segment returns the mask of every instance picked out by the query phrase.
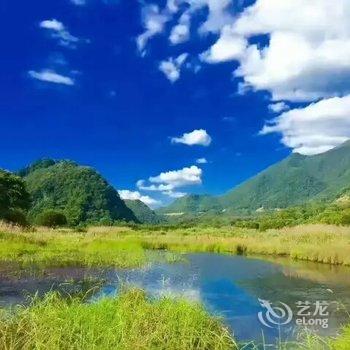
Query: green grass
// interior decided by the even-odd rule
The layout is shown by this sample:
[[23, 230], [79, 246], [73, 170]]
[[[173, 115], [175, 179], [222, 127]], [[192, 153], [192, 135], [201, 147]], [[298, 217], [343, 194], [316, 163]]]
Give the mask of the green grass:
[[186, 252], [212, 252], [245, 255], [287, 256], [293, 259], [310, 261], [330, 264], [350, 266], [350, 228], [325, 225], [305, 225], [295, 227], [271, 230], [264, 232], [252, 229], [227, 227], [217, 228], [206, 227], [174, 228], [155, 228], [138, 226], [134, 227], [90, 227], [87, 232], [75, 232], [71, 230], [39, 230], [35, 232], [10, 232], [0, 233], [0, 261], [14, 262], [25, 268], [29, 266], [48, 267], [54, 266], [117, 267], [125, 268], [141, 266], [160, 258], [159, 254], [149, 252], [153, 250], [168, 251], [162, 255], [162, 259], [175, 263], [181, 256], [173, 253]]
[[105, 298], [93, 303], [84, 303], [78, 298], [67, 299], [60, 296], [56, 293], [50, 293], [42, 300], [35, 300], [30, 307], [22, 307], [14, 313], [2, 311], [0, 315], [0, 348], [6, 350], [74, 350], [91, 349], [100, 350], [119, 349], [123, 350], [152, 349], [182, 350], [199, 349], [215, 350], [236, 349], [235, 343], [228, 330], [215, 318], [209, 316], [202, 306], [189, 303], [185, 300], [164, 298], [157, 300], [149, 300], [141, 290], [129, 290], [114, 298]]
[[101, 239], [97, 237], [86, 237], [81, 233], [61, 233], [60, 232], [43, 234], [31, 233], [15, 234], [7, 233], [0, 234], [0, 260], [8, 262], [14, 262], [19, 264], [23, 267], [29, 266], [48, 267], [53, 266], [57, 267], [62, 266], [97, 266], [136, 267], [146, 263], [148, 258], [142, 246], [136, 242], [130, 241], [126, 242], [122, 241], [106, 239]]
[[[350, 228], [321, 225], [310, 225], [263, 232], [257, 230], [227, 227], [216, 228], [204, 227], [173, 228], [161, 227], [91, 227], [85, 232], [75, 232], [71, 230], [51, 230], [37, 228], [37, 232], [22, 232], [17, 229], [4, 228], [0, 234], [0, 261], [15, 263], [28, 270], [34, 265], [43, 268], [55, 266], [137, 267], [159, 259], [175, 262], [179, 260], [178, 252], [214, 252], [251, 255], [262, 254], [268, 256], [286, 256], [294, 259], [314, 261], [331, 264], [350, 265]], [[37, 300], [29, 307], [22, 307], [14, 312], [0, 310], [0, 349], [8, 350], [75, 349], [126, 349], [172, 349], [176, 350], [189, 349], [234, 349], [236, 345], [226, 329], [218, 320], [209, 316], [201, 306], [178, 299], [169, 299], [165, 298], [155, 301], [148, 300], [142, 291], [129, 291], [115, 298], [101, 300], [95, 303], [85, 303], [77, 297], [64, 298], [54, 293], [49, 294], [42, 300]], [[350, 349], [350, 325], [336, 339], [322, 338], [310, 334], [297, 342], [277, 345], [280, 350], [293, 349], [302, 350], [346, 350]], [[167, 250], [160, 254], [155, 251], [153, 255], [149, 250]]]
[[326, 225], [306, 225], [295, 227], [271, 230], [264, 232], [252, 229], [242, 229], [230, 227], [217, 228], [199, 227], [173, 229], [169, 231], [153, 231], [140, 229], [136, 231], [131, 229], [128, 231], [131, 238], [139, 240], [144, 248], [167, 250], [179, 252], [212, 252], [245, 255], [285, 256], [293, 259], [340, 265], [350, 266], [350, 228]]
[[282, 342], [277, 339], [275, 344], [256, 344], [252, 342], [243, 344], [236, 343], [229, 330], [221, 323], [220, 319], [209, 315], [201, 305], [184, 300], [165, 297], [156, 300], [148, 298], [142, 290], [134, 289], [121, 291], [118, 296], [111, 298], [104, 298], [94, 302], [85, 301], [83, 296], [75, 297], [64, 297], [56, 292], [49, 293], [42, 299], [34, 298], [30, 306], [21, 306], [11, 310], [0, 309], [0, 349], [9, 350], [81, 350], [85, 349], [104, 350], [114, 349], [127, 350], [189, 350], [193, 349], [200, 350], [254, 350], [272, 348], [278, 350], [350, 350], [350, 326], [345, 327], [338, 338], [323, 338], [309, 332], [302, 334], [297, 341], [289, 342]]
[[350, 348], [350, 325], [349, 325], [345, 327], [344, 328], [341, 334], [338, 338], [332, 339], [330, 342], [331, 349], [338, 350], [349, 350]]

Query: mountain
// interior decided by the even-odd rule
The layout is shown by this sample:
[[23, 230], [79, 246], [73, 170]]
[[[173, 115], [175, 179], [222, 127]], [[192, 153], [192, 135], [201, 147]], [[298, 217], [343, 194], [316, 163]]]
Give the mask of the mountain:
[[124, 200], [124, 201], [126, 205], [134, 214], [138, 221], [142, 223], [153, 224], [158, 224], [164, 222], [165, 222], [165, 220], [159, 216], [144, 203], [142, 201], [138, 200]]
[[39, 214], [48, 209], [62, 210], [67, 218], [69, 224], [74, 225], [85, 222], [108, 224], [116, 220], [134, 221], [138, 222], [137, 218], [121, 199], [118, 193], [113, 187], [109, 185], [105, 179], [93, 169], [89, 167], [81, 166], [71, 161], [55, 161], [46, 159], [37, 162], [19, 172], [23, 177], [28, 191], [32, 199], [32, 204], [29, 214], [30, 219], [34, 220]]
[[165, 213], [182, 212], [197, 212], [196, 208], [201, 208], [202, 211], [208, 211], [212, 209], [213, 204], [222, 210], [229, 212], [245, 213], [255, 211], [261, 208], [284, 208], [305, 203], [312, 200], [321, 201], [333, 200], [350, 185], [350, 140], [340, 146], [322, 154], [311, 156], [306, 156], [298, 154], [293, 154], [263, 171], [252, 178], [246, 181], [222, 196], [212, 197], [212, 201], [208, 200], [208, 196], [188, 196], [181, 198], [166, 208], [161, 210]]
[[158, 212], [162, 214], [172, 214], [179, 213], [177, 214], [186, 213], [192, 213], [201, 214], [202, 212], [213, 211], [222, 211], [222, 206], [218, 198], [213, 196], [207, 195], [198, 195], [192, 194], [180, 198], [174, 201], [170, 206], [163, 208], [158, 209], [157, 213]]

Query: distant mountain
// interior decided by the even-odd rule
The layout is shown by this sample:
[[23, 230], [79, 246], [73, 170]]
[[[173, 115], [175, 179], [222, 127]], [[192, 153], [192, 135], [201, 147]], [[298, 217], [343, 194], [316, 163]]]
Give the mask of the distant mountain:
[[222, 211], [222, 206], [218, 198], [213, 196], [207, 195], [196, 195], [192, 194], [180, 198], [174, 201], [170, 206], [163, 208], [158, 209], [157, 212], [163, 214], [172, 214], [179, 213], [177, 214], [186, 213], [192, 213], [201, 214], [202, 212], [213, 211]]
[[161, 217], [159, 216], [152, 210], [146, 204], [139, 200], [124, 200], [124, 201], [126, 205], [134, 214], [138, 221], [142, 223], [153, 224], [158, 224], [166, 221]]
[[55, 161], [47, 159], [37, 162], [19, 172], [23, 177], [32, 199], [32, 205], [28, 216], [33, 219], [42, 212], [48, 209], [54, 209], [63, 211], [67, 218], [69, 224], [75, 225], [84, 222], [103, 223], [111, 223], [116, 220], [134, 221], [138, 222], [137, 218], [121, 199], [118, 193], [113, 187], [109, 185], [105, 179], [93, 169], [89, 167], [81, 166], [71, 161]]
[[188, 196], [178, 199], [168, 207], [162, 209], [162, 213], [185, 212], [198, 212], [198, 207], [203, 211], [209, 211], [214, 207], [229, 212], [251, 212], [263, 208], [284, 208], [305, 203], [312, 200], [333, 200], [346, 189], [350, 187], [350, 140], [342, 145], [322, 154], [311, 156], [305, 156], [297, 154], [293, 154], [251, 178], [222, 196], [208, 198], [208, 196]]

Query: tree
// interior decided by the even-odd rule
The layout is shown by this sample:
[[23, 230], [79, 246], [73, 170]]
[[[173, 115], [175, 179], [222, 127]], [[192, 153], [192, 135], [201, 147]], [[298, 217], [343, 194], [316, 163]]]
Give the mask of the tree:
[[47, 210], [38, 215], [36, 219], [36, 223], [39, 225], [49, 227], [56, 227], [63, 226], [67, 224], [67, 219], [65, 215], [62, 212], [53, 210]]
[[25, 211], [29, 209], [30, 203], [30, 196], [25, 187], [23, 180], [19, 177], [14, 175], [9, 172], [0, 169], [0, 219], [11, 221], [15, 220], [16, 217], [22, 217], [19, 223], [23, 222], [23, 215], [19, 215], [19, 212]]

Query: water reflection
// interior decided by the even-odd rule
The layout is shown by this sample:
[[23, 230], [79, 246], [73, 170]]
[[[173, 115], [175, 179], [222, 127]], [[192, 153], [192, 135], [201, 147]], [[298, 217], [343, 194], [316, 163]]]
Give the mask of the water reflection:
[[258, 299], [274, 302], [281, 301], [289, 305], [294, 315], [298, 312], [297, 301], [307, 301], [312, 304], [318, 301], [326, 301], [330, 303], [329, 328], [316, 327], [323, 335], [335, 334], [342, 323], [349, 322], [349, 317], [343, 308], [333, 302], [339, 302], [346, 308], [350, 309], [350, 269], [312, 263], [295, 262], [288, 259], [271, 259], [265, 260], [226, 255], [200, 253], [187, 255], [188, 263], [166, 264], [154, 264], [141, 269], [121, 270], [109, 269], [111, 270], [60, 269], [50, 270], [41, 278], [12, 279], [3, 273], [0, 279], [0, 302], [4, 305], [20, 301], [24, 290], [31, 292], [38, 290], [43, 293], [51, 288], [58, 289], [62, 281], [69, 279], [77, 280], [88, 277], [93, 277], [104, 281], [101, 289], [95, 294], [94, 298], [115, 295], [124, 283], [145, 289], [152, 297], [173, 296], [181, 296], [190, 300], [203, 303], [209, 312], [222, 318], [239, 340], [261, 340], [262, 332], [268, 341], [273, 341], [276, 337], [293, 338], [298, 330], [294, 321], [280, 328], [264, 327], [258, 319], [258, 312], [263, 310]]

